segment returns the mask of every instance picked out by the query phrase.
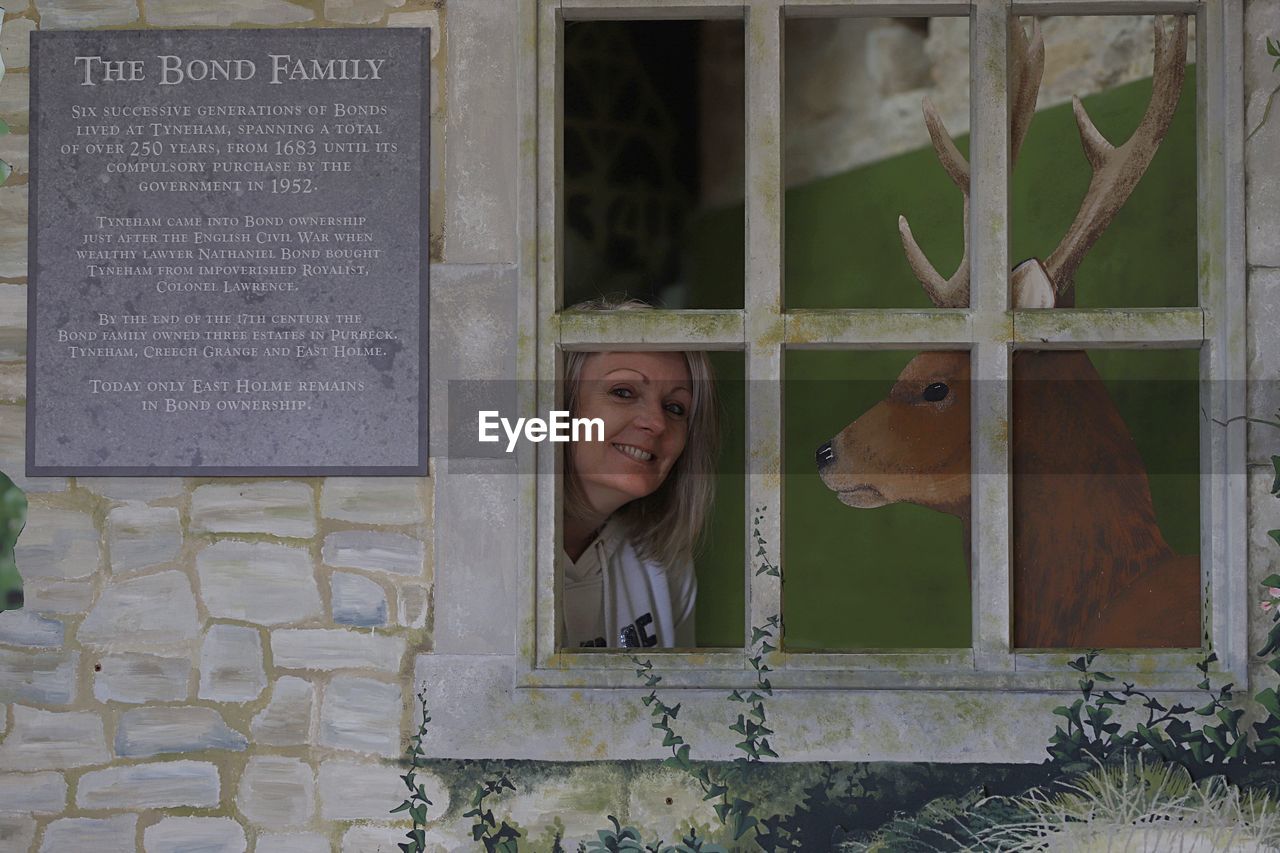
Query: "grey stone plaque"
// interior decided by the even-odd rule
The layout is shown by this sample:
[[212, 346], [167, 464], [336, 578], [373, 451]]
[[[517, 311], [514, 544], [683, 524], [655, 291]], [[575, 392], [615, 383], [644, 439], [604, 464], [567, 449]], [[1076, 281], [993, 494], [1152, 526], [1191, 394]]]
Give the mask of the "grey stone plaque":
[[27, 475], [275, 475], [426, 474], [427, 454], [427, 353], [429, 34], [426, 30], [296, 29], [291, 30], [38, 32], [32, 39]]

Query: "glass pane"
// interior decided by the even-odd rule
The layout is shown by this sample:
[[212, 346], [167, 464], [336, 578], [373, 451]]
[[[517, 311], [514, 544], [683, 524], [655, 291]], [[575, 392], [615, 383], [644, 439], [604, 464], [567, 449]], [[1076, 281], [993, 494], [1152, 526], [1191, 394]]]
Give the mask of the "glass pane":
[[[741, 21], [571, 21], [565, 23], [563, 139], [563, 261], [565, 306], [610, 294], [620, 294], [669, 308], [740, 308], [743, 303], [744, 238], [742, 138], [744, 134], [743, 26]], [[737, 156], [723, 154], [725, 139], [736, 140]]]
[[565, 355], [565, 404], [574, 419], [599, 420], [565, 446], [563, 488], [562, 618], [559, 641], [567, 648], [645, 648], [742, 647], [745, 615], [743, 445], [743, 360], [740, 353], [652, 352], [572, 352]]
[[967, 568], [966, 526], [969, 513], [969, 357], [967, 352], [829, 351], [788, 351], [785, 368], [784, 597], [785, 647], [791, 651], [827, 649], [957, 648], [970, 646], [970, 586]]
[[695, 561], [699, 587], [697, 606], [697, 646], [702, 647], [741, 647], [744, 639], [745, 609], [745, 588], [744, 579], [746, 503], [744, 474], [746, 455], [744, 440], [745, 426], [744, 359], [740, 352], [710, 352], [708, 356], [715, 372], [718, 397], [721, 405], [720, 460], [716, 477], [716, 498], [706, 536]]
[[1024, 648], [1071, 647], [1199, 647], [1200, 639], [1199, 351], [1094, 350], [1090, 351], [1018, 351], [1013, 358], [1013, 450], [1014, 644]]
[[[787, 308], [926, 308], [934, 306], [908, 263], [898, 218], [904, 215], [926, 261], [948, 280], [962, 266], [964, 197], [941, 164], [930, 141], [921, 105], [929, 98], [962, 156], [967, 156], [969, 116], [969, 23], [967, 18], [790, 18], [785, 21], [785, 302]], [[967, 290], [951, 297], [949, 307], [968, 306]]]
[[[1153, 99], [1153, 66], [1156, 18], [1149, 16], [1126, 17], [1054, 17], [1039, 22], [1044, 48], [1044, 69], [1035, 112], [1011, 175], [1011, 260], [1036, 258], [1044, 262], [1058, 292], [1056, 308], [1195, 306], [1197, 302], [1196, 69], [1194, 63], [1194, 17], [1161, 17], [1168, 59], [1156, 77], [1171, 97]], [[1120, 147], [1136, 132], [1156, 146], [1161, 126], [1168, 126], [1152, 157], [1122, 156], [1095, 185], [1070, 100], [1078, 95], [1089, 118], [1109, 143]], [[1123, 171], [1141, 177], [1135, 185], [1116, 176]], [[1032, 19], [1022, 19], [1023, 32], [1032, 33]], [[1090, 214], [1078, 214], [1088, 197]], [[1142, 120], [1152, 103], [1152, 121]], [[1185, 52], [1175, 45], [1185, 37]], [[1181, 35], [1178, 21], [1185, 22], [1185, 35]]]

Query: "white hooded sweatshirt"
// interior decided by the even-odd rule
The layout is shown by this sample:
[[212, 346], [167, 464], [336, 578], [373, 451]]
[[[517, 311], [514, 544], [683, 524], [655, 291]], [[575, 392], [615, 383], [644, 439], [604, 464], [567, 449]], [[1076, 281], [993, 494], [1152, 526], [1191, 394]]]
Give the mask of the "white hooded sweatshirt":
[[562, 647], [568, 649], [584, 647], [637, 648], [691, 648], [695, 646], [695, 623], [696, 577], [691, 562], [670, 570], [656, 562], [640, 558], [620, 523], [609, 521], [575, 563], [564, 556]]

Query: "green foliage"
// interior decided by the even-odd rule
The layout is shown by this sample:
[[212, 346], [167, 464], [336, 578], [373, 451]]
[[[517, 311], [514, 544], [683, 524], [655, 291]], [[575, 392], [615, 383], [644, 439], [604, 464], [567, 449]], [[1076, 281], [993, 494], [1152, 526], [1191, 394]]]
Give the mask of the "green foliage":
[[[1280, 42], [1274, 41], [1269, 37], [1266, 38], [1267, 51], [1270, 56], [1280, 57]], [[1273, 73], [1280, 68], [1280, 58], [1277, 58], [1273, 65]]]
[[763, 519], [763, 507], [757, 509], [756, 514], [753, 518], [753, 527], [752, 536], [756, 548], [755, 557], [760, 559], [761, 563], [756, 572], [757, 576], [764, 574], [776, 577], [782, 576], [778, 566], [770, 561], [766, 552], [766, 544], [759, 530], [759, 526]]
[[471, 828], [473, 840], [483, 843], [486, 853], [518, 853], [520, 833], [504, 820], [499, 823], [492, 810], [486, 807], [486, 799], [492, 796], [499, 795], [505, 790], [516, 790], [516, 786], [504, 772], [496, 778], [485, 780], [477, 784], [472, 797], [471, 809], [463, 814], [463, 818], [473, 818], [474, 822]]
[[[689, 773], [702, 788], [705, 800], [719, 800], [713, 807], [718, 819], [729, 831], [735, 842], [752, 832], [758, 844], [762, 835], [774, 836], [777, 819], [768, 825], [752, 813], [757, 804], [731, 793], [741, 781], [744, 766], [759, 762], [766, 757], [779, 757], [767, 738], [775, 733], [767, 724], [766, 700], [774, 694], [765, 657], [777, 649], [777, 637], [781, 627], [780, 617], [774, 614], [761, 626], [753, 626], [750, 646], [752, 653], [748, 660], [755, 674], [755, 685], [745, 692], [735, 689], [728, 696], [728, 701], [748, 706], [728, 728], [742, 739], [734, 745], [742, 753], [729, 768], [715, 770], [705, 765], [695, 768], [691, 759], [691, 746], [671, 725], [678, 717], [681, 705], [667, 705], [656, 691], [663, 678], [653, 672], [653, 662], [632, 656], [637, 675], [651, 692], [641, 700], [656, 721], [651, 725], [663, 735], [663, 745], [673, 753], [662, 763]], [[778, 566], [768, 558], [767, 543], [758, 529], [767, 507], [757, 507], [753, 522], [753, 538], [759, 563], [756, 573], [782, 577]], [[697, 849], [712, 850], [700, 845]]]
[[1094, 649], [1068, 664], [1083, 675], [1078, 682], [1081, 695], [1071, 705], [1056, 707], [1052, 713], [1065, 719], [1065, 726], [1058, 725], [1050, 741], [1049, 752], [1053, 759], [1069, 766], [1085, 763], [1090, 759], [1104, 760], [1128, 744], [1127, 738], [1119, 733], [1120, 725], [1109, 720], [1115, 711], [1110, 706], [1125, 704], [1125, 700], [1116, 696], [1112, 689], [1094, 690], [1099, 682], [1115, 682], [1114, 678], [1104, 673], [1092, 672], [1090, 668], [1100, 651]]
[[[1186, 768], [1194, 774], [1202, 775], [1228, 765], [1275, 764], [1280, 757], [1280, 696], [1270, 686], [1253, 697], [1267, 715], [1253, 724], [1252, 740], [1240, 724], [1245, 712], [1235, 697], [1232, 683], [1214, 685], [1209, 668], [1219, 659], [1211, 651], [1196, 665], [1201, 677], [1196, 687], [1205, 694], [1198, 708], [1177, 703], [1168, 708], [1156, 698], [1126, 683], [1118, 693], [1112, 688], [1098, 689], [1098, 685], [1116, 681], [1113, 677], [1090, 669], [1100, 652], [1093, 650], [1069, 664], [1083, 675], [1079, 681], [1081, 697], [1068, 706], [1060, 706], [1053, 711], [1067, 722], [1057, 726], [1048, 748], [1051, 758], [1068, 769], [1077, 769], [1091, 761], [1104, 762], [1118, 754], [1136, 753]], [[1273, 619], [1268, 638], [1257, 656], [1267, 658], [1270, 669], [1280, 674], [1280, 574], [1271, 574], [1260, 583], [1264, 593], [1259, 607]], [[1125, 732], [1112, 718], [1117, 707], [1134, 700], [1141, 700], [1148, 713], [1146, 721]], [[1270, 457], [1276, 474], [1270, 493], [1280, 498], [1280, 455]], [[1280, 411], [1275, 422], [1254, 418], [1236, 418], [1280, 428]], [[1280, 529], [1268, 533], [1280, 545]]]
[[20, 608], [23, 604], [22, 581], [14, 558], [14, 548], [26, 522], [27, 500], [24, 493], [4, 474], [0, 472], [0, 611]]
[[[1135, 754], [1152, 755], [1168, 763], [1180, 765], [1200, 775], [1217, 766], [1250, 760], [1251, 750], [1239, 723], [1245, 711], [1233, 706], [1233, 684], [1213, 685], [1209, 667], [1219, 658], [1211, 652], [1196, 665], [1202, 677], [1196, 688], [1204, 692], [1204, 702], [1197, 707], [1176, 703], [1170, 706], [1127, 682], [1117, 691], [1114, 686], [1115, 678], [1091, 668], [1100, 651], [1092, 650], [1069, 664], [1083, 674], [1078, 682], [1081, 694], [1071, 705], [1055, 708], [1053, 713], [1066, 721], [1058, 725], [1048, 747], [1049, 755], [1067, 772], [1078, 772], [1121, 755]], [[1113, 718], [1117, 709], [1138, 700], [1147, 712], [1146, 720], [1127, 732]], [[1198, 726], [1193, 724], [1197, 717], [1204, 718]]]
[[390, 811], [392, 813], [407, 812], [412, 821], [412, 828], [407, 834], [409, 841], [400, 843], [399, 847], [403, 853], [425, 853], [425, 825], [427, 821], [427, 809], [433, 804], [426, 795], [424, 786], [418, 783], [416, 777], [417, 771], [423, 767], [426, 759], [422, 746], [431, 718], [428, 713], [426, 688], [424, 684], [417, 695], [420, 705], [422, 719], [416, 734], [410, 738], [410, 744], [406, 751], [408, 770], [401, 778], [408, 791], [406, 799], [398, 806]]
[[[755, 687], [749, 690], [733, 690], [727, 699], [750, 706], [729, 727], [742, 740], [734, 745], [742, 754], [728, 767], [695, 766], [691, 759], [692, 748], [671, 724], [680, 714], [680, 704], [668, 704], [659, 697], [657, 689], [663, 678], [653, 672], [653, 662], [631, 657], [636, 666], [636, 674], [650, 691], [641, 701], [655, 720], [653, 727], [662, 733], [662, 746], [671, 749], [671, 755], [663, 760], [663, 765], [687, 772], [703, 790], [703, 800], [718, 800], [713, 810], [736, 842], [753, 832], [757, 841], [770, 827], [753, 814], [755, 802], [733, 795], [733, 790], [740, 788], [743, 767], [767, 757], [777, 758], [778, 754], [769, 743], [768, 711], [764, 703], [774, 692], [768, 677], [770, 669], [763, 657], [775, 648], [769, 641], [775, 639], [780, 623], [777, 616], [771, 616], [762, 627], [752, 629], [754, 654], [749, 659], [755, 673]], [[696, 848], [686, 838], [686, 847], [709, 851], [715, 848], [700, 844]]]
[[639, 831], [631, 827], [621, 827], [620, 823], [616, 817], [609, 815], [608, 819], [612, 824], [612, 830], [598, 830], [598, 839], [586, 844], [586, 850], [590, 853], [615, 853], [618, 851], [644, 851], [648, 849], [642, 842]]
[[[0, 160], [0, 184], [5, 183], [12, 172], [12, 166], [5, 161]], [[8, 134], [10, 130], [6, 122], [0, 119], [0, 136]], [[5, 71], [3, 63], [0, 63], [0, 79], [2, 79]], [[3, 609], [3, 604], [0, 602], [0, 609]], [[0, 24], [1, 29], [3, 24]]]
[[608, 819], [613, 826], [609, 829], [605, 829], [597, 831], [597, 839], [579, 844], [578, 853], [613, 853], [613, 851], [638, 851], [638, 853], [727, 853], [723, 848], [709, 843], [697, 836], [696, 829], [691, 829], [678, 845], [666, 845], [660, 839], [649, 844], [643, 843], [640, 831], [633, 827], [622, 827], [619, 820], [613, 815], [609, 815]]

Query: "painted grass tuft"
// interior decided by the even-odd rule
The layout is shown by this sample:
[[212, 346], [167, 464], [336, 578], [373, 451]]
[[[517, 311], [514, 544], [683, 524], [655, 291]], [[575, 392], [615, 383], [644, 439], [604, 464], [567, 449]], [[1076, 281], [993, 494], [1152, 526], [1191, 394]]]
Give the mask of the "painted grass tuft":
[[985, 828], [976, 833], [975, 844], [968, 849], [1057, 853], [1061, 851], [1124, 853], [1195, 853], [1280, 851], [1280, 807], [1262, 793], [1245, 792], [1218, 776], [1195, 783], [1182, 767], [1127, 760], [1121, 765], [1101, 767], [1064, 786], [1065, 792], [1051, 794], [1038, 790], [1010, 800], [1027, 818], [1017, 822]]

